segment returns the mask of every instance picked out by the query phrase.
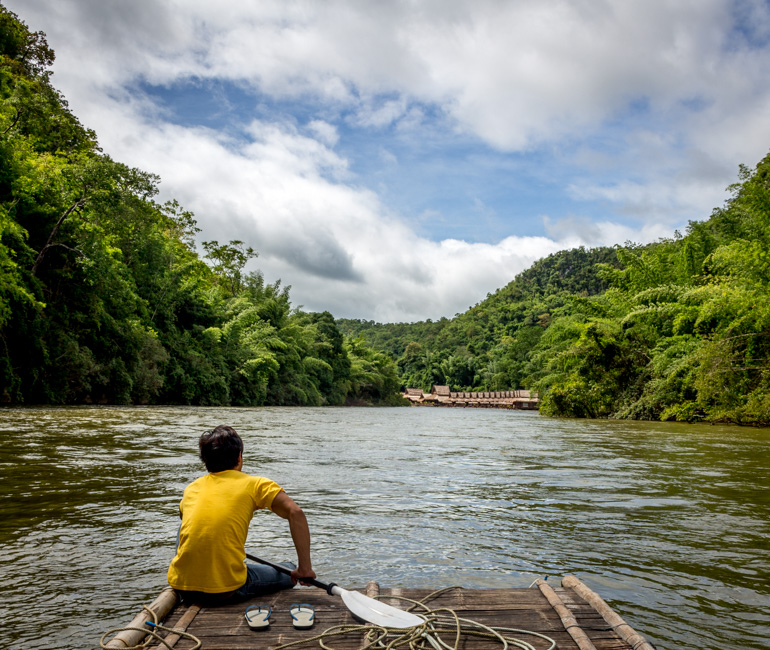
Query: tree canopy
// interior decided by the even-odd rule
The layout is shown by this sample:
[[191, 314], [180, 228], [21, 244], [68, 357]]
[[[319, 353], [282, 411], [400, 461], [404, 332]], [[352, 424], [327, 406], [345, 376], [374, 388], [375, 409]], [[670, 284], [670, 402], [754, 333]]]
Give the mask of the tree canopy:
[[95, 133], [83, 127], [51, 84], [50, 67], [55, 58], [42, 33], [30, 31], [14, 14], [0, 5], [0, 400], [5, 403], [155, 403], [249, 405], [274, 404], [309, 405], [356, 403], [397, 403], [399, 383], [395, 363], [387, 356], [341, 334], [331, 314], [305, 314], [291, 307], [288, 287], [265, 282], [261, 274], [244, 270], [257, 251], [243, 241], [204, 241], [202, 258], [195, 249], [195, 217], [175, 201], [157, 203], [159, 177], [112, 160], [100, 150]]
[[82, 125], [50, 82], [54, 54], [41, 32], [33, 32], [0, 4], [0, 401], [7, 404], [134, 403], [293, 405], [399, 403], [398, 388], [446, 384], [455, 390], [534, 389], [541, 397], [541, 412], [552, 415], [770, 424], [770, 212], [770, 155], [751, 168], [741, 165], [729, 199], [706, 220], [690, 223], [685, 233], [650, 244], [562, 251], [544, 258], [466, 312], [432, 322], [383, 324], [359, 320], [335, 320], [330, 313], [306, 313], [291, 306], [288, 288], [245, 269], [257, 253], [249, 241], [203, 241], [203, 256], [196, 250], [196, 217], [177, 202], [158, 203], [159, 177], [113, 160], [101, 150], [95, 133]]
[[342, 332], [353, 332], [396, 357], [403, 385], [428, 389], [432, 383], [447, 384], [455, 390], [493, 390], [529, 388], [539, 392], [543, 414], [573, 417], [601, 417], [770, 424], [770, 284], [770, 154], [752, 168], [741, 166], [729, 199], [705, 221], [690, 223], [685, 233], [644, 246], [630, 243], [612, 248], [563, 251], [540, 260], [505, 287], [449, 322], [386, 325], [362, 321], [339, 321]]

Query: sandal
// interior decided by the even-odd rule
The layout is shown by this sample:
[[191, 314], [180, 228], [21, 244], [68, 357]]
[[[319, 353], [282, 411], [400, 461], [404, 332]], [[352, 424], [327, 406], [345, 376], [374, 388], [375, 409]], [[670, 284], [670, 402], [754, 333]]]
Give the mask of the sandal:
[[263, 629], [268, 628], [270, 621], [271, 609], [270, 605], [254, 605], [247, 608], [244, 615], [249, 627], [254, 630]]
[[313, 606], [308, 604], [292, 604], [290, 607], [290, 611], [292, 618], [293, 626], [297, 629], [309, 629], [314, 625], [315, 613]]

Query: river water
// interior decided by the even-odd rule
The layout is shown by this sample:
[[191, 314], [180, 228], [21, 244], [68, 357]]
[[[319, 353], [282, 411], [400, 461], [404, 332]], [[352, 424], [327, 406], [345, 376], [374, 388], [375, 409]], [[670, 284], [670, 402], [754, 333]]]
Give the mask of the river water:
[[[244, 471], [275, 479], [306, 511], [312, 530], [314, 567], [320, 579], [355, 588], [374, 578], [384, 587], [526, 587], [537, 577], [575, 574], [607, 600], [619, 614], [660, 649], [765, 648], [770, 646], [770, 430], [673, 424], [549, 419], [534, 413], [493, 410], [421, 408], [263, 408], [259, 409], [80, 407], [0, 410], [0, 648], [95, 648], [103, 631], [126, 623], [165, 586], [166, 567], [174, 552], [178, 502], [185, 485], [204, 471], [196, 455], [199, 433], [220, 423], [232, 424], [242, 435], [246, 446]], [[252, 522], [248, 549], [278, 561], [294, 557], [285, 521], [261, 511]]]

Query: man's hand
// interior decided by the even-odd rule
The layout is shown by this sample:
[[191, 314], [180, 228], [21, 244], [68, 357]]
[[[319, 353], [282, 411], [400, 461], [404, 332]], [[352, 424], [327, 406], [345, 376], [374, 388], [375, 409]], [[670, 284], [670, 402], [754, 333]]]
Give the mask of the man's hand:
[[307, 586], [311, 584], [302, 579], [311, 579], [316, 578], [316, 573], [311, 569], [306, 569], [302, 567], [299, 567], [291, 572], [291, 577], [294, 584], [298, 582], [302, 585]]

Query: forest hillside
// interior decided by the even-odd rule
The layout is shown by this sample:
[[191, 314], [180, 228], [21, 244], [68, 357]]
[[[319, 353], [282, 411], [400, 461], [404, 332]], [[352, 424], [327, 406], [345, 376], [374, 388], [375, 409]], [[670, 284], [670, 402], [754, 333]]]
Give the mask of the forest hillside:
[[542, 399], [541, 414], [573, 417], [602, 417], [770, 424], [770, 159], [768, 155], [753, 168], [742, 166], [728, 200], [705, 221], [690, 223], [685, 234], [644, 246], [630, 243], [610, 249], [563, 251], [539, 261], [505, 287], [455, 319], [409, 324], [382, 324], [344, 319], [337, 323], [343, 332], [360, 336], [396, 358], [403, 385], [428, 389], [431, 384], [448, 384], [454, 390], [499, 390], [523, 387], [538, 391]]
[[79, 122], [50, 80], [54, 54], [42, 33], [32, 31], [0, 4], [0, 402], [7, 404], [70, 404], [93, 403], [259, 405], [398, 404], [400, 388], [447, 384], [455, 390], [535, 389], [541, 396], [541, 412], [548, 415], [770, 424], [770, 155], [751, 168], [741, 167], [726, 203], [703, 221], [690, 223], [685, 233], [651, 244], [562, 251], [541, 260], [462, 315], [417, 323], [383, 324], [358, 320], [337, 320], [329, 313], [306, 313], [290, 305], [289, 288], [244, 270], [257, 253], [248, 241], [205, 241], [197, 251], [195, 217], [176, 201], [157, 202], [159, 177], [111, 159], [99, 147], [97, 135]]
[[198, 231], [193, 215], [176, 202], [157, 203], [159, 177], [111, 159], [100, 150], [96, 134], [80, 123], [51, 83], [50, 67], [55, 57], [42, 32], [32, 33], [15, 15], [0, 5], [0, 401], [7, 404], [150, 403], [240, 405], [308, 405], [399, 402], [396, 364], [388, 356], [341, 334], [330, 313], [303, 313], [291, 307], [288, 287], [266, 282], [259, 273], [244, 274], [245, 263], [258, 254], [244, 241], [205, 242], [200, 256], [193, 240]]

